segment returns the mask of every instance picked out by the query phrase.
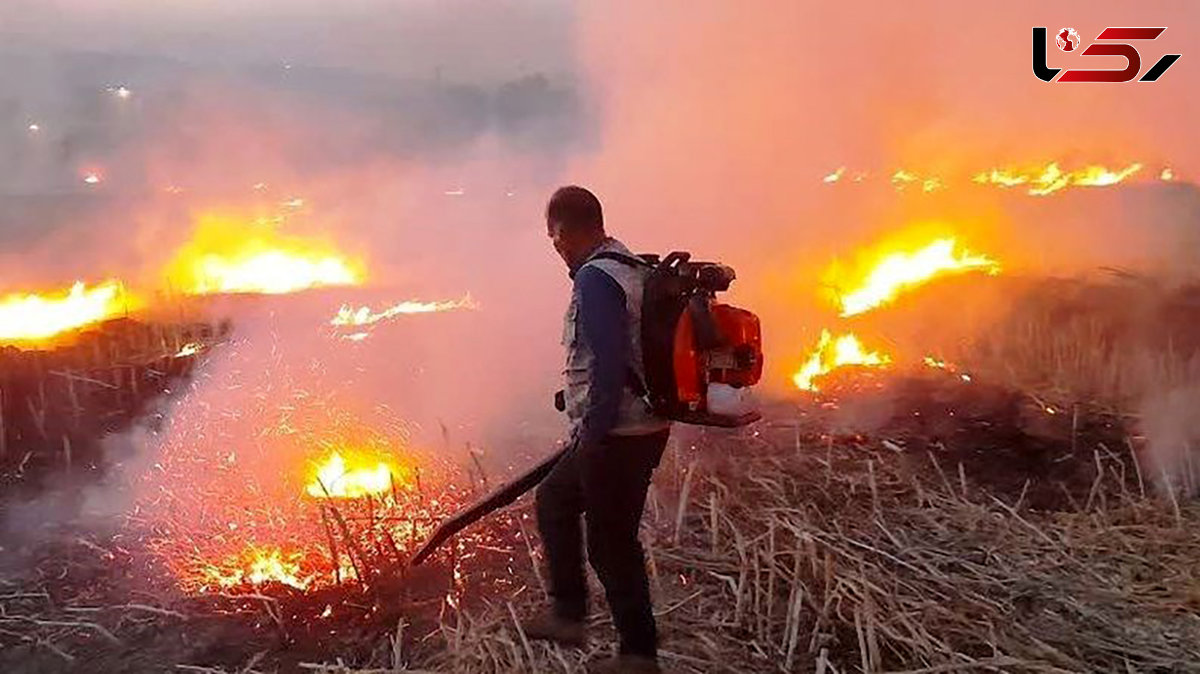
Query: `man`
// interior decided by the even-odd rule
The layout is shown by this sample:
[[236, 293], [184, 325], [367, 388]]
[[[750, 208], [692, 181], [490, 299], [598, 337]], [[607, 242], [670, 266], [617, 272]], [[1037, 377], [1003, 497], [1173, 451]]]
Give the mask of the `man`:
[[557, 189], [548, 203], [546, 215], [548, 235], [569, 269], [574, 288], [564, 324], [563, 343], [567, 351], [563, 400], [570, 424], [570, 449], [536, 490], [536, 510], [549, 570], [552, 611], [523, 625], [528, 636], [574, 646], [583, 645], [587, 600], [581, 515], [586, 519], [587, 558], [602, 583], [620, 641], [619, 655], [592, 670], [599, 672], [657, 672], [657, 635], [638, 530], [651, 477], [661, 458], [669, 435], [670, 421], [654, 416], [646, 402], [632, 391], [644, 378], [640, 341], [641, 304], [646, 268], [628, 262], [636, 259], [623, 244], [605, 234], [601, 204], [593, 194], [582, 187], [570, 186]]

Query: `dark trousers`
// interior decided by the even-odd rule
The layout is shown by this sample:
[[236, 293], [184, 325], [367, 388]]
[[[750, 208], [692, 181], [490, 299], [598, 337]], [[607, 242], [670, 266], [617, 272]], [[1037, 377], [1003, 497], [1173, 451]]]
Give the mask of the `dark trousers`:
[[538, 524], [549, 566], [550, 592], [557, 616], [581, 622], [587, 614], [587, 589], [583, 560], [583, 538], [580, 517], [585, 515], [588, 559], [603, 586], [619, 636], [621, 653], [655, 656], [657, 648], [657, 633], [652, 611], [643, 549], [637, 535], [652, 474], [660, 462], [670, 431], [641, 436], [609, 436], [597, 446], [572, 448], [539, 486], [536, 495]]

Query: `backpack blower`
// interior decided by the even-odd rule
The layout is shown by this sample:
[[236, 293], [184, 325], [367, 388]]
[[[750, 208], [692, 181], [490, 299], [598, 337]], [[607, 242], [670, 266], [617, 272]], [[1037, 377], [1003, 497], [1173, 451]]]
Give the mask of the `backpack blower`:
[[[664, 258], [649, 254], [634, 257], [611, 252], [599, 254], [591, 259], [608, 259], [646, 270], [640, 327], [645, 381], [631, 371], [628, 386], [658, 416], [686, 424], [732, 428], [744, 426], [760, 419], [762, 414], [751, 408], [744, 394], [762, 378], [763, 362], [760, 321], [752, 312], [715, 301], [716, 293], [727, 291], [736, 276], [732, 268], [716, 263], [691, 261], [689, 252], [672, 252]], [[509, 504], [541, 482], [573, 445], [569, 445], [440, 525], [411, 558], [411, 565], [419, 565], [450, 537], [488, 514]], [[561, 412], [561, 394], [555, 398]]]

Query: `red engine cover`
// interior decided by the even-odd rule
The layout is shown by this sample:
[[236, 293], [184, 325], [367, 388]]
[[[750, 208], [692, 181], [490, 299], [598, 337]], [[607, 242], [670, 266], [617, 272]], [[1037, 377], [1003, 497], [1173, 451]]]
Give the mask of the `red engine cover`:
[[674, 351], [674, 369], [679, 401], [694, 407], [700, 407], [709, 383], [723, 383], [737, 387], [752, 386], [761, 379], [763, 365], [761, 329], [758, 317], [749, 311], [723, 304], [713, 303], [710, 310], [724, 345], [716, 349], [701, 352], [696, 347], [693, 320], [689, 312], [684, 311], [676, 328]]

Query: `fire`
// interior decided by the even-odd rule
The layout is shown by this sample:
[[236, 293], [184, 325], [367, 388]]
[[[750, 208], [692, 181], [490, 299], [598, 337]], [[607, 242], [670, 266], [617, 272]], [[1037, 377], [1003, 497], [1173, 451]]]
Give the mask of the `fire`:
[[1072, 186], [1083, 186], [1098, 187], [1114, 185], [1123, 181], [1140, 171], [1144, 166], [1140, 163], [1133, 163], [1121, 169], [1110, 169], [1101, 165], [1089, 165], [1073, 171], [1064, 171], [1057, 162], [1052, 162], [1044, 167], [1024, 171], [1008, 169], [994, 169], [976, 174], [973, 179], [974, 183], [995, 185], [1006, 188], [1021, 185], [1028, 185], [1028, 194], [1035, 196], [1044, 196]]
[[970, 374], [959, 372], [956, 366], [943, 360], [930, 356], [923, 357], [923, 363], [928, 367], [936, 369], [940, 369], [958, 376], [962, 381], [969, 382], [972, 380]]
[[57, 335], [119, 315], [130, 307], [130, 299], [120, 281], [110, 280], [90, 287], [81, 282], [76, 282], [68, 291], [42, 294], [11, 294], [0, 300], [0, 342], [29, 342], [49, 339]]
[[999, 273], [999, 264], [987, 257], [964, 251], [956, 251], [956, 240], [952, 238], [941, 238], [913, 252], [893, 252], [882, 257], [856, 289], [841, 296], [841, 316], [848, 317], [863, 313], [891, 301], [903, 290], [925, 282], [937, 276], [974, 270], [981, 270], [991, 274]]
[[248, 221], [234, 217], [210, 214], [200, 217], [193, 239], [181, 249], [167, 269], [167, 277], [189, 294], [242, 293], [282, 294], [316, 287], [357, 285], [362, 283], [365, 276], [362, 264], [343, 255], [330, 245], [320, 241], [284, 236], [275, 230], [281, 219], [255, 219]]
[[[1065, 170], [1057, 161], [1027, 168], [994, 168], [969, 174], [973, 183], [1006, 189], [1026, 185], [1028, 194], [1034, 196], [1045, 196], [1069, 187], [1104, 187], [1118, 184], [1135, 175], [1144, 168], [1143, 164], [1134, 162], [1122, 168], [1109, 168], [1103, 165], [1093, 164], [1072, 170]], [[896, 191], [902, 192], [910, 186], [919, 186], [925, 194], [946, 189], [949, 184], [937, 175], [923, 175], [907, 169], [899, 169], [890, 174], [889, 181]], [[845, 166], [824, 176], [821, 180], [827, 184], [842, 182], [847, 173]], [[1168, 166], [1159, 173], [1160, 180], [1169, 181], [1174, 179], [1174, 173]], [[853, 182], [862, 182], [866, 174], [856, 173]]]
[[877, 367], [891, 363], [890, 357], [885, 354], [869, 351], [864, 348], [857, 336], [852, 333], [844, 334], [834, 339], [829, 330], [822, 330], [818, 344], [803, 366], [793, 377], [794, 384], [802, 390], [818, 391], [815, 380], [839, 367], [850, 365]]
[[951, 367], [944, 361], [927, 355], [923, 360], [926, 366], [939, 369], [948, 369]]
[[913, 172], [903, 169], [899, 169], [891, 175], [891, 182], [897, 191], [903, 191], [909, 184], [919, 184], [923, 192], [928, 193], [944, 189], [945, 185], [941, 178], [937, 176], [921, 176]]
[[280, 548], [249, 546], [242, 553], [228, 558], [221, 563], [204, 569], [203, 576], [208, 583], [224, 588], [228, 588], [249, 585], [261, 585], [273, 582], [304, 590], [312, 584], [314, 577], [310, 574], [306, 575], [302, 571], [303, 554], [298, 552], [284, 553]]
[[366, 305], [355, 308], [349, 305], [344, 305], [340, 307], [337, 313], [329, 323], [334, 326], [362, 326], [369, 325], [401, 315], [431, 313], [448, 311], [460, 309], [478, 309], [477, 305], [469, 294], [458, 300], [424, 302], [412, 300], [403, 301], [379, 312], [374, 312]]
[[201, 351], [203, 345], [193, 342], [189, 342], [181, 347], [179, 351], [176, 353], [176, 357], [185, 357], [195, 355]]
[[132, 486], [139, 521], [146, 524], [144, 544], [184, 593], [278, 593], [296, 589], [307, 593], [344, 584], [371, 584], [379, 574], [402, 562], [463, 497], [453, 463], [442, 455], [422, 450], [413, 440], [419, 426], [360, 390], [349, 362], [342, 368], [312, 365], [328, 345], [322, 340], [296, 340], [272, 331], [246, 334], [234, 347], [222, 349], [220, 364], [170, 402], [158, 439], [154, 466], [138, 474]]
[[376, 496], [388, 494], [395, 487], [408, 486], [407, 475], [397, 470], [383, 461], [355, 460], [353, 466], [348, 465], [340, 452], [334, 451], [317, 469], [312, 481], [306, 486], [306, 493], [310, 496], [320, 498], [359, 498], [365, 496]]
[[891, 180], [892, 184], [898, 188], [901, 188], [905, 185], [918, 181], [920, 179], [915, 174], [900, 168], [892, 175]]
[[[958, 249], [955, 237], [943, 237], [914, 249], [901, 250], [891, 247], [876, 255], [859, 281], [849, 284], [840, 281], [846, 276], [836, 263], [825, 276], [834, 288], [851, 287], [851, 291], [838, 293], [838, 304], [843, 318], [861, 315], [894, 301], [901, 293], [939, 277], [973, 271], [981, 271], [993, 275], [999, 273], [1000, 265], [990, 257]], [[817, 379], [842, 366], [880, 367], [892, 363], [893, 358], [888, 353], [866, 350], [856, 333], [846, 332], [836, 337], [826, 328], [801, 368], [793, 376], [793, 383], [801, 390], [818, 391]], [[953, 366], [927, 355], [923, 363], [929, 367], [943, 369], [958, 374], [965, 381], [970, 381], [969, 375], [957, 373]]]

